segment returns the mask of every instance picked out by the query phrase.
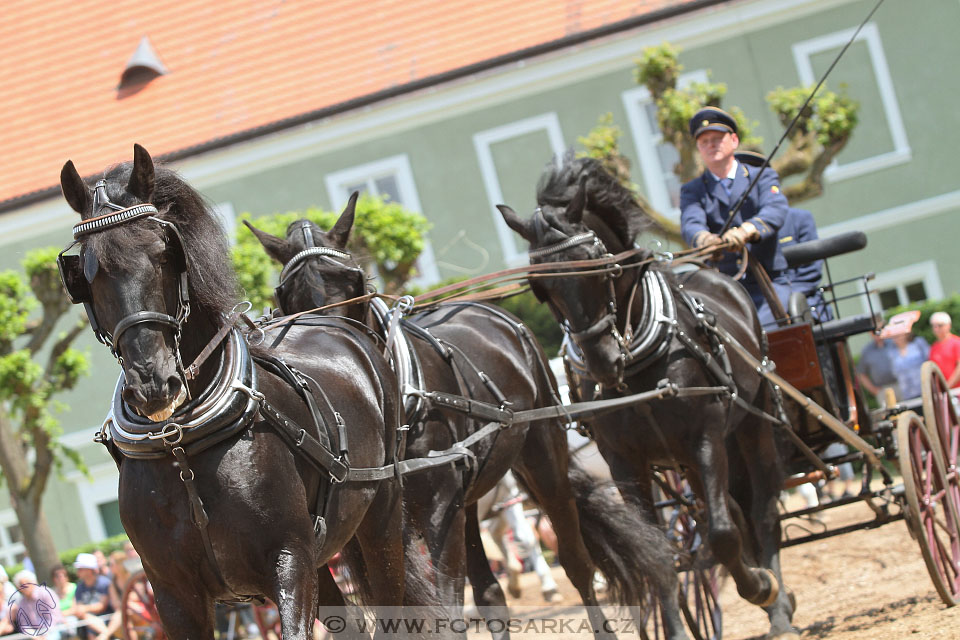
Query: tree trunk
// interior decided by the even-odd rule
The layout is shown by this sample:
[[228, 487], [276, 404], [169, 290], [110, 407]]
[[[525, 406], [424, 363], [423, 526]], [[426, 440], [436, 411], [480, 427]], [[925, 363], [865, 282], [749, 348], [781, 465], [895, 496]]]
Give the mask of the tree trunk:
[[26, 499], [18, 500], [11, 489], [11, 497], [14, 501], [16, 511], [27, 552], [34, 566], [38, 582], [50, 584], [52, 570], [60, 563], [58, 551], [54, 543], [49, 524], [40, 504], [35, 505]]
[[[52, 569], [59, 563], [59, 558], [48, 522], [42, 511], [42, 492], [38, 495], [34, 494], [30, 480], [31, 472], [25, 450], [6, 411], [0, 406], [0, 464], [8, 489], [13, 507], [17, 515], [27, 552], [33, 562], [39, 582], [49, 582]], [[40, 486], [46, 486], [44, 481]]]

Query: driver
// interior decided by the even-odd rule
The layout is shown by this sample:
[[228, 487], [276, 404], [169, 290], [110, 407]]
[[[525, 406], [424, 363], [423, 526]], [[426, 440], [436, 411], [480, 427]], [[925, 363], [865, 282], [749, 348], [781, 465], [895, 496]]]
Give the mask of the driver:
[[[778, 232], [786, 220], [788, 204], [780, 189], [778, 177], [772, 169], [765, 167], [722, 237], [718, 235], [725, 224], [730, 212], [747, 189], [760, 169], [738, 162], [734, 155], [739, 145], [737, 124], [731, 115], [716, 107], [704, 107], [696, 113], [689, 123], [690, 132], [695, 140], [705, 170], [701, 175], [683, 185], [680, 192], [681, 232], [685, 241], [694, 248], [706, 247], [728, 241], [738, 250], [747, 245], [752, 259], [759, 261], [769, 275], [778, 296], [785, 308], [790, 294], [790, 285], [786, 273], [787, 265], [778, 244]], [[740, 281], [751, 296], [763, 326], [775, 324], [775, 319], [758, 283], [748, 270]], [[716, 265], [720, 272], [733, 276], [741, 269], [740, 253], [724, 253]]]

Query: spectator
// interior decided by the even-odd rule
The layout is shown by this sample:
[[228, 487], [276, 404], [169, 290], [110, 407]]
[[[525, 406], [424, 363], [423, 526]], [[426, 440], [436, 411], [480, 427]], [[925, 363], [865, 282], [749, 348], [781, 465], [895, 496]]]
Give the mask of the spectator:
[[70, 581], [68, 573], [65, 567], [58, 565], [53, 570], [51, 576], [54, 594], [57, 596], [59, 603], [59, 608], [64, 619], [64, 623], [70, 626], [71, 631], [63, 635], [75, 636], [75, 626], [77, 618], [69, 614], [69, 610], [73, 607], [74, 601], [74, 597], [77, 585]]
[[950, 315], [945, 312], [939, 311], [931, 315], [930, 322], [936, 341], [931, 347], [929, 356], [931, 360], [937, 364], [946, 379], [949, 388], [960, 387], [960, 338], [951, 332], [952, 321]]
[[73, 607], [67, 613], [76, 617], [84, 626], [79, 631], [80, 637], [86, 639], [93, 638], [106, 629], [105, 625], [98, 616], [109, 614], [113, 611], [110, 605], [109, 596], [110, 580], [99, 573], [99, 565], [95, 556], [89, 553], [79, 553], [74, 564], [78, 578]]
[[892, 345], [878, 334], [871, 334], [872, 341], [863, 348], [857, 367], [858, 378], [865, 389], [878, 399], [881, 405], [885, 407], [886, 401], [883, 391], [885, 389], [892, 389], [894, 398], [900, 396], [896, 376], [893, 371], [892, 356]]
[[912, 326], [920, 316], [920, 311], [908, 311], [891, 317], [880, 336], [892, 338], [894, 347], [891, 352], [891, 359], [893, 371], [897, 379], [901, 394], [900, 400], [918, 398], [921, 394], [921, 379], [920, 370], [923, 363], [928, 359], [930, 347], [926, 340], [911, 333]]
[[57, 627], [62, 624], [63, 620], [55, 593], [44, 585], [37, 584], [37, 576], [30, 571], [22, 570], [15, 575], [14, 583], [19, 593], [19, 598], [11, 605], [8, 617], [21, 632], [37, 638], [45, 638], [49, 640], [59, 640], [60, 634]]
[[95, 549], [92, 554], [96, 559], [98, 566], [98, 573], [109, 578], [110, 578], [110, 567], [103, 551], [99, 549]]

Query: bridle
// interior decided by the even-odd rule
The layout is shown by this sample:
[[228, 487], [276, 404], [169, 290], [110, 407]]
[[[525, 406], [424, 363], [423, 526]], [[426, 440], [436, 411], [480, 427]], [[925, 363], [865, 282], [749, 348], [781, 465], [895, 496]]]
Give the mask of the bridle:
[[[577, 343], [596, 339], [609, 332], [614, 338], [619, 348], [621, 366], [618, 373], [621, 383], [624, 369], [630, 354], [628, 342], [617, 328], [617, 299], [615, 282], [623, 272], [622, 266], [613, 262], [605, 277], [608, 287], [607, 312], [593, 323], [582, 329], [574, 329], [568, 318], [564, 318], [553, 302], [538, 295], [542, 301], [546, 302], [563, 326], [565, 333]], [[600, 257], [611, 258], [611, 263], [614, 256], [608, 251], [600, 238], [592, 231], [587, 231], [566, 238], [558, 242], [529, 251], [528, 255], [532, 265], [540, 258], [562, 252], [580, 245], [589, 245], [588, 251], [601, 253]], [[541, 208], [537, 206], [533, 220], [538, 239], [544, 238], [544, 229], [547, 224]], [[557, 278], [558, 274], [551, 274], [550, 278]]]
[[[125, 207], [112, 203], [106, 193], [106, 180], [99, 180], [94, 187], [92, 212], [97, 213], [104, 207], [112, 212], [77, 223], [73, 229], [74, 241], [58, 254], [57, 263], [63, 285], [71, 302], [75, 304], [83, 304], [92, 328], [98, 340], [110, 348], [111, 352], [122, 366], [123, 360], [118, 341], [126, 331], [135, 326], [148, 323], [170, 326], [174, 331], [174, 349], [178, 371], [183, 378], [185, 389], [187, 376], [183, 366], [180, 350], [182, 329], [190, 314], [188, 271], [188, 257], [185, 252], [182, 236], [175, 224], [157, 217], [158, 209], [152, 204], [146, 203]], [[119, 320], [111, 332], [101, 326], [92, 305], [92, 294], [90, 286], [99, 267], [92, 255], [82, 251], [78, 254], [70, 255], [65, 253], [81, 242], [82, 237], [111, 229], [142, 218], [147, 218], [157, 223], [164, 231], [168, 243], [173, 241], [177, 244], [178, 292], [176, 317], [162, 312], [144, 310], [133, 313]]]
[[308, 259], [314, 258], [343, 270], [356, 274], [359, 279], [361, 295], [364, 289], [365, 277], [363, 270], [345, 262], [353, 259], [350, 253], [329, 247], [316, 246], [311, 225], [308, 221], [303, 221], [300, 226], [304, 241], [304, 249], [293, 256], [283, 267], [280, 274], [279, 282], [275, 290], [275, 296], [278, 304], [282, 298], [284, 290], [290, 285], [290, 280], [296, 273], [302, 269]]

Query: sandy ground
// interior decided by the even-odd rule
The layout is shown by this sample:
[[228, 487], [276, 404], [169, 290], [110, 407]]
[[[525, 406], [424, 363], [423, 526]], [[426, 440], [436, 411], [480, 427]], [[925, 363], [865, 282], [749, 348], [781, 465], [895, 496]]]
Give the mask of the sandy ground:
[[[799, 604], [793, 621], [802, 639], [860, 640], [960, 639], [960, 607], [948, 608], [942, 604], [930, 579], [917, 543], [910, 535], [904, 521], [897, 521], [872, 530], [858, 531], [785, 549], [781, 554], [785, 580], [795, 593]], [[583, 617], [578, 595], [557, 566], [553, 571], [565, 600], [557, 605], [546, 605], [540, 596], [538, 579], [532, 572], [522, 575], [523, 594], [519, 600], [511, 599], [517, 618], [526, 619]], [[738, 598], [732, 580], [722, 582], [720, 601], [723, 614], [723, 638], [727, 640], [761, 640], [768, 628], [764, 612]], [[833, 526], [871, 519], [871, 511], [858, 503], [822, 513], [821, 519]], [[591, 637], [585, 633], [513, 633], [514, 638]], [[471, 633], [470, 638], [490, 637], [485, 633]], [[626, 633], [619, 637], [638, 637], [637, 633]], [[791, 526], [791, 533], [798, 535], [800, 530]]]

